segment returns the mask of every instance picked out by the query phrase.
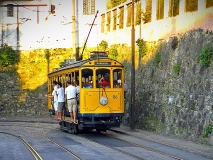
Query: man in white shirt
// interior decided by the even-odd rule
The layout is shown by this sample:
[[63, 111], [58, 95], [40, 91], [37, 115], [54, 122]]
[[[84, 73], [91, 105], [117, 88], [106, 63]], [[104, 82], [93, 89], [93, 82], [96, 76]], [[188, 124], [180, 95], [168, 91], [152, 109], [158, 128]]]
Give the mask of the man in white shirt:
[[68, 87], [65, 89], [65, 93], [67, 101], [67, 106], [70, 113], [71, 121], [72, 122], [77, 123], [76, 118], [77, 105], [76, 100], [76, 87], [75, 87], [73, 82], [67, 81], [67, 83]]
[[65, 106], [64, 101], [64, 88], [62, 87], [62, 83], [60, 82], [58, 82], [57, 99], [58, 97], [58, 116], [59, 118], [57, 119], [61, 121], [62, 119], [62, 111], [64, 108], [64, 104]]
[[58, 100], [57, 95], [58, 85], [56, 84], [59, 84], [55, 81], [53, 81], [54, 88], [51, 95], [48, 95], [48, 94], [44, 96], [51, 98], [52, 100], [52, 105], [55, 112], [55, 119], [58, 119], [58, 112], [57, 114], [58, 106], [58, 102], [57, 98]]

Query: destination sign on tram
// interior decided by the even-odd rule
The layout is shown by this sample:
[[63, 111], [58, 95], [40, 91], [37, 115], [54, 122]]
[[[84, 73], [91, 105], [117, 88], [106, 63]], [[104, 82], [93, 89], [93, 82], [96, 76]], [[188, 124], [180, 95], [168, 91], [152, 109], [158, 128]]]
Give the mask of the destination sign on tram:
[[111, 65], [111, 62], [95, 62], [95, 65], [105, 66], [106, 65]]

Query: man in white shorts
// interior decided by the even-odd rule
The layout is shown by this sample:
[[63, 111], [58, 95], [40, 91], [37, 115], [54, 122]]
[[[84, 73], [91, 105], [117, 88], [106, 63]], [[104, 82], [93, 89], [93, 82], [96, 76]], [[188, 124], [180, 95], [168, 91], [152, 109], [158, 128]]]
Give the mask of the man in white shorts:
[[71, 121], [72, 122], [77, 123], [76, 118], [77, 105], [76, 98], [76, 87], [75, 87], [73, 82], [69, 81], [67, 81], [67, 83], [68, 87], [65, 90], [65, 94], [67, 101], [67, 106], [70, 113]]

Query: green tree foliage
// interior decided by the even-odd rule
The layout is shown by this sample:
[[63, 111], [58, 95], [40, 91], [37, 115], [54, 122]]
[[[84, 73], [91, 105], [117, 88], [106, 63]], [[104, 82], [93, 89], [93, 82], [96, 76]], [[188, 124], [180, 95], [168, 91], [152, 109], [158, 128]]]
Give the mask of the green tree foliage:
[[179, 75], [181, 68], [181, 63], [175, 63], [173, 66], [173, 72], [178, 75]]
[[211, 125], [207, 125], [204, 130], [204, 135], [203, 136], [207, 138], [208, 137], [211, 135], [213, 128], [213, 126]]
[[154, 58], [153, 62], [153, 66], [158, 67], [160, 62], [161, 62], [161, 54], [158, 52], [157, 52]]
[[8, 46], [6, 43], [5, 46], [4, 44], [0, 50], [0, 66], [4, 67], [8, 67], [7, 66], [15, 64], [17, 61], [18, 63], [18, 58], [19, 60], [17, 52], [13, 50], [11, 46]]
[[116, 48], [112, 48], [110, 51], [110, 53], [109, 57], [115, 60], [116, 60], [118, 56], [118, 52]]
[[208, 45], [204, 47], [200, 52], [198, 56], [198, 62], [200, 62], [202, 66], [207, 67], [211, 66], [210, 65], [213, 53], [213, 52], [210, 46]]
[[45, 51], [45, 57], [48, 61], [50, 57], [50, 52], [47, 48]]
[[145, 56], [147, 51], [147, 49], [146, 42], [142, 39], [139, 38], [136, 42], [137, 46], [138, 44], [139, 50], [139, 54], [141, 58]]
[[108, 43], [104, 40], [102, 40], [99, 45], [99, 49], [102, 51], [106, 51], [106, 50], [108, 47]]

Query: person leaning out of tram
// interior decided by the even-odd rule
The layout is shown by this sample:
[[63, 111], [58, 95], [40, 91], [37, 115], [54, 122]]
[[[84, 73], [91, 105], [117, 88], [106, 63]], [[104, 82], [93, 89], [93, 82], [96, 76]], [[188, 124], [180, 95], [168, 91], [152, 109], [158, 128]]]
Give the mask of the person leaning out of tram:
[[109, 75], [107, 72], [101, 79], [100, 77], [98, 84], [99, 82], [99, 86], [100, 85], [104, 88], [108, 88], [110, 85], [109, 79]]
[[54, 88], [51, 95], [46, 94], [45, 96], [52, 99], [52, 105], [55, 111], [55, 119], [58, 120], [59, 119], [58, 110], [58, 99], [57, 94], [58, 86], [58, 82], [57, 81], [53, 81]]

